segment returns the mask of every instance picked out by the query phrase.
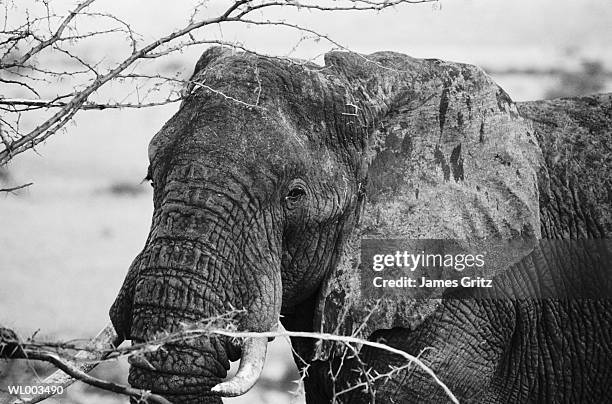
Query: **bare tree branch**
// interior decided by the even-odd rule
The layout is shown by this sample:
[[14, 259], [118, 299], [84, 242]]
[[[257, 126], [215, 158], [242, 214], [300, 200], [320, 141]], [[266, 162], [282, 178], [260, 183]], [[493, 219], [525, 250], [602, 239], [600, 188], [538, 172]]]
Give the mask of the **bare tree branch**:
[[77, 5], [61, 23], [56, 32], [49, 39], [42, 41], [36, 46], [31, 49], [18, 59], [10, 63], [2, 63], [0, 60], [0, 68], [6, 69], [7, 68], [22, 66], [34, 55], [38, 53], [42, 50], [60, 40], [61, 35], [71, 21], [84, 9], [94, 2], [96, 0], [87, 0]]
[[0, 188], [0, 192], [4, 192], [9, 193], [25, 188], [30, 186], [34, 184], [32, 183], [28, 183], [17, 186], [6, 188]]
[[[149, 402], [161, 404], [172, 404], [161, 396], [151, 393], [150, 391], [138, 389], [110, 382], [96, 378], [80, 370], [55, 354], [42, 351], [25, 350], [24, 355], [22, 359], [37, 360], [44, 361], [52, 364], [73, 378], [95, 387], [116, 393], [126, 395], [137, 398], [143, 402]], [[18, 402], [33, 403], [39, 400], [30, 400], [22, 399]]]
[[[111, 82], [118, 82], [128, 75], [144, 77], [155, 61], [180, 52], [190, 47], [215, 44], [230, 47], [254, 54], [261, 54], [238, 42], [227, 41], [212, 34], [206, 28], [216, 26], [222, 33], [222, 26], [236, 23], [260, 27], [281, 26], [304, 34], [297, 44], [310, 38], [317, 40], [323, 39], [336, 48], [347, 49], [332, 38], [311, 28], [287, 21], [250, 18], [257, 12], [260, 17], [265, 10], [280, 9], [319, 12], [379, 11], [405, 4], [426, 3], [438, 0], [331, 0], [316, 2], [305, 0], [282, 1], [266, 0], [247, 0], [227, 1], [226, 6], [214, 17], [202, 18], [208, 4], [204, 2], [197, 3], [184, 26], [145, 44], [142, 37], [134, 31], [129, 23], [114, 15], [92, 9], [96, 0], [85, 0], [65, 13], [53, 12], [51, 0], [42, 2], [44, 8], [31, 18], [27, 8], [25, 20], [8, 19], [9, 6], [5, 4], [5, 17], [0, 39], [0, 82], [7, 83], [8, 92], [0, 95], [0, 109], [6, 112], [0, 117], [6, 128], [10, 128], [10, 136], [4, 136], [0, 153], [0, 165], [4, 165], [15, 156], [40, 144], [66, 125], [80, 111], [113, 108], [143, 108], [179, 101], [181, 97], [179, 88], [186, 82], [177, 77], [173, 80], [147, 82], [135, 80], [124, 89], [125, 95], [112, 100], [100, 100], [101, 89]], [[110, 58], [93, 59], [82, 50], [101, 40], [115, 41], [118, 39], [128, 41], [128, 54], [115, 61]], [[70, 67], [59, 69], [39, 66], [39, 62], [52, 53], [56, 57], [63, 57], [63, 63]], [[49, 89], [64, 79], [68, 80], [64, 86], [71, 86], [70, 96], [48, 95]], [[105, 25], [96, 30], [79, 32], [78, 25], [86, 26], [82, 19], [96, 19]], [[22, 120], [33, 127], [24, 128], [18, 124], [22, 113], [45, 110], [48, 115]], [[25, 98], [19, 89], [34, 95], [33, 99]], [[11, 9], [21, 7], [20, 3], [12, 2]], [[199, 83], [200, 87], [206, 88], [206, 83]], [[140, 61], [150, 61], [144, 66]], [[243, 104], [253, 104], [239, 99]], [[213, 88], [206, 89], [215, 92]]]
[[[0, 109], [7, 109], [1, 106], [12, 106], [11, 111], [23, 111], [44, 108], [62, 108], [66, 106], [66, 102], [51, 100], [8, 99], [1, 99], [0, 97]], [[101, 103], [85, 102], [79, 109], [86, 110], [100, 110], [111, 109], [134, 108], [144, 108], [163, 105], [181, 101], [181, 98], [173, 98], [156, 102], [142, 103]], [[17, 107], [22, 106], [27, 107], [24, 109], [17, 109]]]

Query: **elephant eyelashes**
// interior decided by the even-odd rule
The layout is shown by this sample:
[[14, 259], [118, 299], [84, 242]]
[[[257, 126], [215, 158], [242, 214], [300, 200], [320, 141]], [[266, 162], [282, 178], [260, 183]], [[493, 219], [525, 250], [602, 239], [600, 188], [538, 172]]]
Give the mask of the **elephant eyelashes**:
[[303, 188], [299, 187], [293, 187], [289, 192], [285, 198], [287, 204], [291, 207], [297, 203], [306, 195], [306, 191]]

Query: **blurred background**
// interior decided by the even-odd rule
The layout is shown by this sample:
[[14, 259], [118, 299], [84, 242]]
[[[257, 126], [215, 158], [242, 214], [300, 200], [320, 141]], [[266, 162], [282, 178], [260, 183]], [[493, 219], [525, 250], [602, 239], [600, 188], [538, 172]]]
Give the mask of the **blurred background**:
[[[36, 148], [14, 158], [8, 166], [0, 168], [0, 188], [32, 182], [32, 186], [14, 193], [0, 194], [0, 323], [27, 337], [38, 331], [37, 337], [61, 339], [89, 339], [109, 320], [107, 313], [132, 260], [144, 245], [152, 214], [151, 187], [142, 181], [147, 171], [147, 143], [178, 108], [176, 104], [139, 110], [81, 111], [66, 129]], [[436, 3], [403, 5], [381, 12], [323, 14], [305, 11], [293, 12], [278, 11], [269, 18], [283, 18], [317, 30], [354, 51], [368, 53], [386, 49], [422, 58], [437, 58], [475, 64], [484, 68], [516, 101], [578, 95], [612, 91], [612, 4], [607, 0], [447, 0]], [[98, 1], [95, 6], [121, 17], [148, 41], [183, 24], [190, 16], [191, 2], [139, 1], [117, 2]], [[298, 377], [287, 342], [278, 338], [271, 347], [262, 378], [256, 388], [243, 397], [225, 400], [229, 403], [303, 403], [295, 382]], [[257, 29], [235, 26], [220, 33], [226, 40], [239, 41], [259, 52], [322, 61], [321, 55], [334, 46], [326, 41], [300, 41], [300, 36], [282, 28]], [[194, 47], [170, 58], [155, 68], [162, 73], [188, 77], [204, 47]], [[30, 371], [45, 376], [51, 369], [46, 365], [0, 362], [0, 388], [19, 381]], [[104, 393], [78, 383], [61, 402], [127, 402], [127, 399]], [[105, 363], [96, 370], [97, 376], [126, 384], [127, 365], [123, 362]], [[92, 57], [111, 57], [127, 44], [108, 41], [83, 51]], [[59, 1], [58, 8], [74, 5], [72, 1]], [[60, 63], [50, 53], [44, 63]], [[57, 85], [68, 89], [69, 81]]]

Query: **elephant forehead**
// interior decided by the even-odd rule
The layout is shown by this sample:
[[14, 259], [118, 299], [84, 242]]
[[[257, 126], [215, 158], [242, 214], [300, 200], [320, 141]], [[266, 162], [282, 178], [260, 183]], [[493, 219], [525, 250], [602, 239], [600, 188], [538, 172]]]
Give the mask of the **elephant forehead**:
[[345, 75], [329, 66], [324, 67], [305, 62], [278, 58], [268, 58], [245, 54], [228, 55], [224, 54], [196, 70], [192, 79], [195, 84], [185, 104], [195, 101], [201, 104], [220, 102], [227, 108], [259, 113], [286, 129], [290, 127], [301, 136], [316, 143], [326, 143], [335, 148], [345, 147], [360, 149], [359, 139], [367, 132], [367, 121], [371, 119], [363, 107], [365, 100], [374, 98], [355, 90]]
[[347, 178], [351, 162], [344, 151], [325, 141], [326, 123], [320, 122], [299, 126], [295, 116], [283, 109], [262, 111], [257, 109], [250, 109], [222, 101], [195, 96], [183, 105], [180, 110], [151, 141], [149, 149], [150, 157], [155, 166], [164, 167], [166, 175], [172, 170], [182, 173], [187, 171], [177, 168], [186, 164], [197, 163], [214, 167], [219, 171], [248, 172], [251, 177], [270, 176], [276, 178], [289, 176], [306, 177], [325, 182], [335, 182], [339, 179]]

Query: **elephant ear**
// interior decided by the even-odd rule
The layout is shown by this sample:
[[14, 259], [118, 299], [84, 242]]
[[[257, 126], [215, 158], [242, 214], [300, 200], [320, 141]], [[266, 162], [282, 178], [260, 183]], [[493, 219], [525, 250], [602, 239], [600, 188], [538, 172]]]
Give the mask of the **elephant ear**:
[[[338, 264], [323, 284], [315, 310], [315, 331], [368, 338], [375, 330], [397, 327], [415, 328], [437, 308], [440, 302], [434, 299], [417, 300], [392, 294], [379, 300], [360, 288], [360, 244], [362, 238], [459, 239], [465, 240], [531, 238], [540, 238], [537, 174], [541, 153], [529, 122], [521, 117], [510, 97], [479, 68], [468, 65], [427, 59], [420, 60], [393, 53], [385, 52], [366, 56], [343, 53], [329, 54], [325, 61], [337, 74], [345, 77], [359, 97], [377, 105], [365, 153], [367, 178], [360, 222], [343, 247]], [[318, 344], [313, 358], [326, 360], [334, 349], [332, 344]]]

